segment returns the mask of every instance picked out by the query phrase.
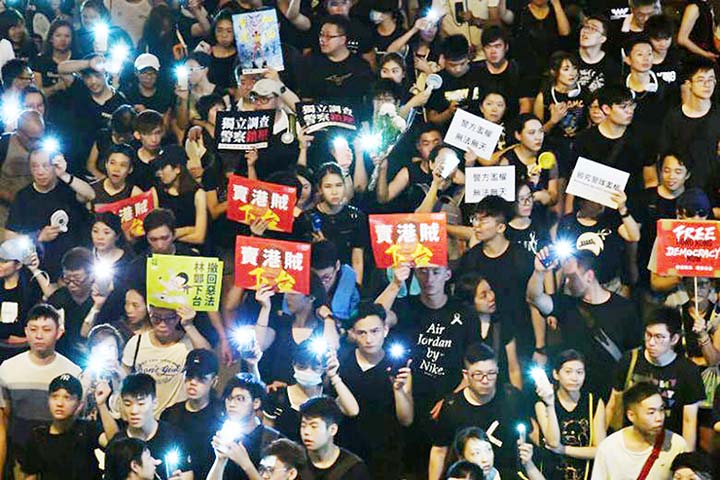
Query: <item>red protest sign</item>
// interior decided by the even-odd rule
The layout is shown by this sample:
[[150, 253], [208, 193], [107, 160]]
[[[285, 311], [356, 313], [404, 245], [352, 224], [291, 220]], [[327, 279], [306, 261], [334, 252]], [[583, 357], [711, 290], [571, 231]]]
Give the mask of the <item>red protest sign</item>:
[[141, 194], [111, 203], [95, 205], [95, 212], [98, 213], [110, 212], [118, 215], [121, 221], [123, 231], [135, 237], [139, 237], [144, 235], [143, 220], [155, 207], [152, 193], [149, 191]]
[[429, 214], [402, 214], [370, 215], [369, 219], [371, 243], [376, 264], [378, 268], [386, 268], [405, 263], [409, 263], [417, 267], [436, 265], [447, 265], [447, 240], [446, 213], [431, 213]]
[[271, 285], [279, 292], [297, 292], [309, 295], [310, 285], [310, 272], [311, 250], [310, 244], [294, 242], [290, 242], [258, 237], [237, 236], [236, 240], [235, 263], [235, 285], [243, 288], [256, 290], [262, 285], [266, 284]]
[[227, 218], [248, 225], [258, 218], [269, 221], [269, 230], [292, 232], [294, 218], [293, 214], [297, 199], [297, 190], [293, 187], [253, 180], [241, 176], [233, 175], [229, 178], [228, 191], [228, 201]]
[[657, 221], [657, 243], [656, 247], [657, 273], [661, 275], [696, 277], [720, 277], [720, 222], [714, 221], [699, 221], [671, 220], [667, 219]]

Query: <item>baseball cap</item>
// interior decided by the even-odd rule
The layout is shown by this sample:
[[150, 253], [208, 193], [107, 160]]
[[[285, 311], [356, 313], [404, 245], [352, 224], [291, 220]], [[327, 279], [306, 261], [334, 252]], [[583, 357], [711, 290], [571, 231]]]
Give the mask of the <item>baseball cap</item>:
[[217, 358], [213, 352], [205, 349], [194, 349], [187, 354], [184, 371], [187, 377], [192, 378], [204, 377], [211, 374], [216, 375], [219, 370], [219, 364]]
[[49, 395], [61, 389], [65, 389], [69, 393], [78, 397], [78, 398], [82, 398], [83, 388], [79, 379], [69, 373], [65, 373], [54, 378], [49, 385]]
[[708, 215], [711, 209], [711, 205], [708, 196], [699, 188], [696, 187], [687, 189], [678, 199], [676, 206], [677, 210], [681, 211], [682, 210], [693, 216], [696, 214], [702, 216]]
[[278, 96], [280, 95], [281, 83], [275, 80], [264, 78], [257, 81], [252, 88], [251, 92], [261, 97]]
[[179, 145], [173, 144], [164, 147], [161, 151], [157, 159], [153, 163], [158, 171], [168, 165], [175, 167], [183, 165], [187, 165], [188, 158], [184, 148]]
[[134, 66], [137, 71], [141, 71], [147, 68], [152, 68], [158, 72], [160, 68], [160, 63], [158, 58], [154, 55], [149, 53], [143, 53], [137, 57], [134, 63]]
[[0, 260], [12, 260], [21, 262], [27, 258], [31, 253], [33, 246], [31, 240], [27, 237], [21, 236], [7, 240], [0, 245]]

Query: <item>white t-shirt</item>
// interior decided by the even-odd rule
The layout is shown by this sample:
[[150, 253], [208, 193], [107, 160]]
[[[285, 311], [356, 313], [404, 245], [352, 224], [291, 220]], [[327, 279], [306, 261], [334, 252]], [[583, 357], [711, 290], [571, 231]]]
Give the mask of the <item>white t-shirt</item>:
[[105, 6], [110, 10], [112, 23], [120, 27], [129, 34], [134, 44], [130, 47], [135, 48], [142, 35], [144, 26], [152, 8], [152, 2], [145, 0], [138, 1], [118, 0], [105, 0]]
[[459, 34], [465, 36], [470, 44], [476, 46], [476, 55], [473, 61], [484, 60], [484, 53], [481, 47], [481, 40], [482, 29], [475, 26], [471, 26], [467, 23], [458, 23], [455, 14], [456, 3], [462, 3], [464, 10], [468, 10], [476, 17], [485, 20], [489, 19], [489, 8], [497, 8], [499, 5], [499, 0], [433, 0], [432, 4], [432, 8], [438, 12], [444, 12], [445, 14], [441, 22], [440, 29], [444, 36]]
[[131, 338], [126, 345], [123, 354], [122, 363], [129, 368], [132, 367], [138, 341], [141, 337], [135, 368], [137, 373], [147, 373], [156, 380], [157, 407], [154, 413], [157, 418], [167, 408], [177, 402], [186, 400], [183, 370], [187, 354], [194, 348], [190, 340], [185, 334], [178, 342], [168, 346], [156, 346], [152, 344], [149, 332], [141, 335], [136, 335]]
[[[645, 451], [635, 452], [628, 450], [625, 445], [624, 432], [633, 427], [627, 427], [609, 436], [598, 445], [591, 480], [636, 480], [652, 451], [652, 447], [648, 447]], [[646, 480], [670, 480], [672, 476], [670, 469], [672, 462], [676, 456], [686, 450], [686, 441], [680, 436], [666, 429], [665, 441], [660, 453], [648, 475]]]

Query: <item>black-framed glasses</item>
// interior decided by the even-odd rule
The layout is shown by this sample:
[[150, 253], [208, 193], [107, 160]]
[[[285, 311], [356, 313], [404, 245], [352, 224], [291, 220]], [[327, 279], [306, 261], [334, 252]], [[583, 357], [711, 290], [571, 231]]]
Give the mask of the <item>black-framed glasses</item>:
[[321, 32], [318, 36], [321, 39], [332, 39], [347, 36], [344, 34], [335, 34], [337, 35], [326, 34]]
[[270, 477], [277, 471], [285, 471], [289, 470], [285, 467], [281, 468], [277, 468], [268, 466], [260, 465], [258, 468], [258, 472], [261, 476], [265, 476]]
[[495, 379], [498, 375], [499, 371], [490, 371], [488, 372], [477, 371], [473, 372], [466, 372], [473, 380], [478, 381], [482, 381], [486, 379], [491, 380]]

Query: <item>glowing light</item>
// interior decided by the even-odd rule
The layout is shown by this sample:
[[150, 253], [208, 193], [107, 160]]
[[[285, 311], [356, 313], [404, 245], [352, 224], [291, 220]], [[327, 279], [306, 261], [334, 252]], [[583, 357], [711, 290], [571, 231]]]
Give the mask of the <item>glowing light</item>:
[[239, 327], [233, 330], [231, 334], [231, 339], [234, 345], [238, 348], [242, 349], [247, 348], [253, 344], [256, 337], [254, 328], [249, 326], [242, 326], [244, 327]]
[[346, 138], [341, 136], [337, 136], [339, 137], [335, 137], [332, 141], [333, 149], [338, 150], [348, 148], [350, 147]]
[[546, 373], [544, 369], [540, 367], [533, 367], [530, 371], [530, 375], [533, 379], [533, 381], [537, 384], [543, 382], [543, 380], [548, 381], [548, 379]]
[[167, 478], [171, 477], [173, 472], [178, 468], [180, 461], [180, 452], [178, 448], [173, 448], [165, 454], [164, 459], [165, 467]]
[[60, 144], [58, 140], [54, 137], [45, 137], [42, 141], [41, 147], [43, 151], [52, 152], [56, 152], [60, 151]]
[[399, 359], [404, 357], [406, 353], [406, 349], [405, 348], [402, 344], [398, 343], [393, 343], [390, 348], [389, 350], [390, 352], [390, 356], [394, 359]]
[[565, 260], [572, 256], [574, 252], [574, 246], [572, 242], [565, 240], [557, 240], [553, 245], [553, 249], [556, 257], [560, 260]]
[[222, 441], [227, 443], [230, 442], [235, 441], [242, 436], [242, 432], [241, 427], [237, 422], [230, 420], [226, 420], [218, 434]]
[[440, 19], [440, 14], [434, 9], [430, 8], [427, 12], [425, 16], [425, 17], [428, 21], [435, 22]]
[[126, 44], [122, 43], [118, 43], [110, 49], [109, 62], [106, 67], [107, 71], [113, 74], [117, 74], [122, 70], [122, 66], [130, 55], [130, 49]]
[[6, 125], [10, 125], [14, 126], [23, 110], [20, 102], [18, 98], [14, 96], [9, 96], [4, 99], [0, 108], [2, 116], [3, 123]]
[[113, 358], [114, 353], [111, 347], [107, 345], [99, 345], [93, 348], [87, 362], [89, 371], [96, 376], [102, 375], [106, 370], [106, 366]]
[[320, 338], [316, 338], [311, 341], [310, 349], [317, 355], [322, 356], [327, 353], [329, 346], [326, 340]]
[[373, 151], [378, 149], [381, 145], [382, 140], [381, 135], [376, 133], [377, 134], [365, 134], [360, 137], [360, 141], [361, 147], [364, 151]]
[[110, 33], [110, 29], [109, 25], [103, 22], [99, 22], [94, 25], [93, 32], [95, 40], [95, 49], [97, 53], [106, 53], [108, 46], [108, 38]]
[[93, 267], [93, 273], [95, 280], [110, 280], [113, 276], [114, 270], [111, 263], [103, 260], [95, 260]]
[[516, 430], [519, 436], [520, 443], [522, 444], [526, 443], [527, 437], [527, 428], [525, 424], [524, 423], [520, 423], [516, 426]]

